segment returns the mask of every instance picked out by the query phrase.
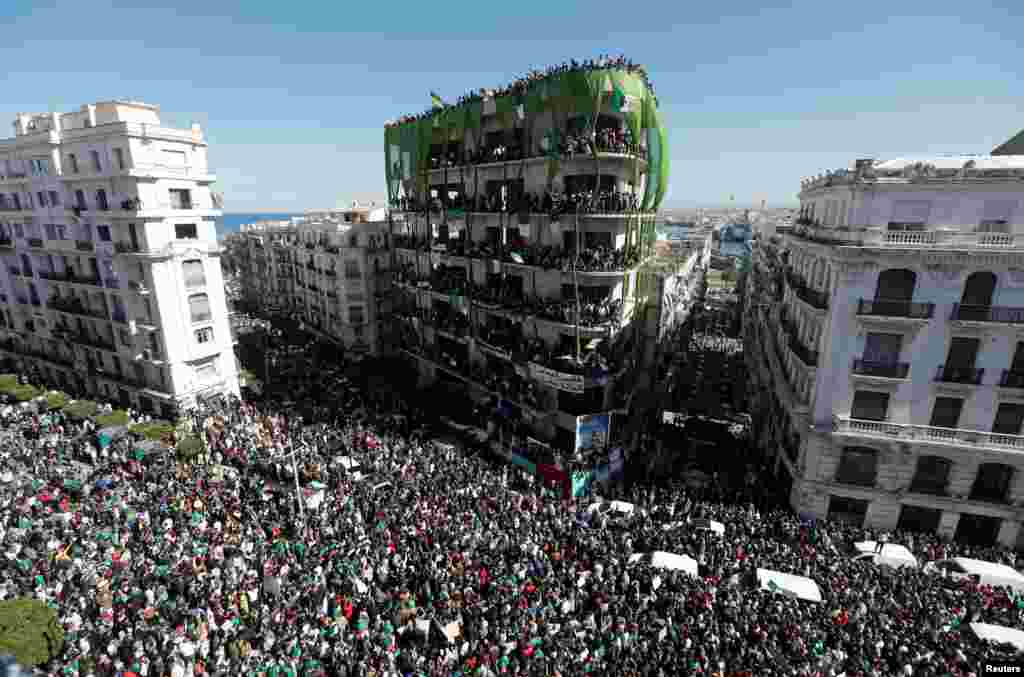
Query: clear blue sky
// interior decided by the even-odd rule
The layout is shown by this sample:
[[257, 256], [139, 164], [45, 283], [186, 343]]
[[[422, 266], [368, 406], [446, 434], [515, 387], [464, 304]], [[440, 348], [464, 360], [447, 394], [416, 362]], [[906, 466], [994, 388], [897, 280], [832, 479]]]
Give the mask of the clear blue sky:
[[450, 100], [472, 88], [502, 85], [529, 68], [606, 53], [623, 53], [648, 66], [670, 129], [672, 177], [666, 206], [715, 205], [735, 194], [738, 203], [794, 204], [800, 179], [861, 157], [921, 152], [986, 152], [1024, 127], [1024, 89], [1022, 85], [1024, 13], [1015, 3], [867, 0], [846, 3], [796, 0], [776, 3], [647, 1], [391, 2], [175, 1], [165, 10], [132, 2], [10, 0], [0, 3], [0, 58], [4, 72], [0, 117], [11, 121], [16, 111], [70, 110], [90, 101], [127, 96], [160, 105], [168, 122], [200, 122], [208, 132], [211, 158], [228, 211], [289, 210], [340, 205], [354, 199], [384, 198], [382, 122], [427, 108], [431, 88]]

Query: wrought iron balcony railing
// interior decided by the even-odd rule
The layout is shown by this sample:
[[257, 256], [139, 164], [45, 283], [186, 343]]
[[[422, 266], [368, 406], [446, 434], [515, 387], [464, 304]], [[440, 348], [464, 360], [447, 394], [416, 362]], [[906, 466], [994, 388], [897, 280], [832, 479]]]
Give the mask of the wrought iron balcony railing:
[[905, 362], [855, 359], [853, 365], [853, 372], [860, 375], [898, 379], [905, 379], [908, 374], [910, 364]]
[[934, 313], [934, 303], [914, 302], [905, 300], [880, 298], [872, 300], [866, 299], [860, 299], [858, 306], [858, 315], [897, 317], [926, 320], [930, 320]]
[[939, 365], [936, 372], [935, 380], [941, 382], [957, 383], [975, 385], [980, 385], [984, 374], [984, 368], [978, 368], [967, 366]]

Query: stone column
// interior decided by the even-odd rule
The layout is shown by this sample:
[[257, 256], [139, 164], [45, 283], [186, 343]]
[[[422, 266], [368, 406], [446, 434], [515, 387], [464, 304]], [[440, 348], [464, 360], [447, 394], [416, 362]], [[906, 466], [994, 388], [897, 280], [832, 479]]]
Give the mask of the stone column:
[[998, 535], [998, 543], [1006, 547], [1014, 548], [1017, 546], [1018, 538], [1020, 534], [1021, 522], [1014, 520], [1002, 520]]

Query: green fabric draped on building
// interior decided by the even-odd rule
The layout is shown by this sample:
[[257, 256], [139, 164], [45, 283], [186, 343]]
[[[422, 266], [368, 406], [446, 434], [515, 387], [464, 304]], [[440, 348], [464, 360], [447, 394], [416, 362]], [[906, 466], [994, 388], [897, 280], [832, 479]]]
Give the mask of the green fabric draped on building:
[[[657, 211], [667, 191], [669, 175], [669, 164], [667, 132], [654, 97], [639, 74], [620, 69], [609, 68], [596, 70], [561, 73], [532, 83], [525, 92], [497, 97], [493, 102], [493, 112], [505, 128], [512, 128], [519, 119], [546, 113], [577, 114], [596, 114], [596, 107], [622, 115], [634, 143], [647, 142], [647, 178], [640, 202], [643, 211]], [[414, 181], [418, 191], [425, 192], [431, 145], [462, 138], [470, 130], [476, 133], [481, 129], [485, 108], [484, 101], [474, 101], [438, 109], [427, 117], [385, 128], [385, 170], [390, 201], [398, 198], [401, 181]]]

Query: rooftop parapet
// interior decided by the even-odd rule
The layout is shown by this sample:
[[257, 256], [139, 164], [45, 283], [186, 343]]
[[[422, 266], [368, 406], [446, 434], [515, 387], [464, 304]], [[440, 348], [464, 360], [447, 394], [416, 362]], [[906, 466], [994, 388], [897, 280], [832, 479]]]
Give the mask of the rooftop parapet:
[[1024, 156], [994, 156], [968, 155], [964, 156], [944, 156], [901, 158], [886, 160], [865, 159], [856, 161], [853, 167], [833, 170], [801, 181], [801, 191], [841, 185], [901, 183], [941, 183], [1024, 179]]

